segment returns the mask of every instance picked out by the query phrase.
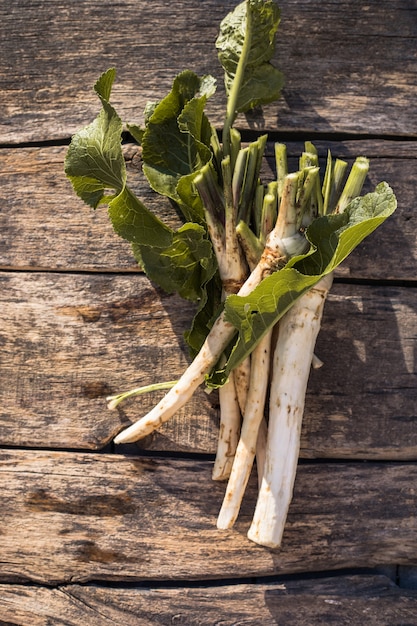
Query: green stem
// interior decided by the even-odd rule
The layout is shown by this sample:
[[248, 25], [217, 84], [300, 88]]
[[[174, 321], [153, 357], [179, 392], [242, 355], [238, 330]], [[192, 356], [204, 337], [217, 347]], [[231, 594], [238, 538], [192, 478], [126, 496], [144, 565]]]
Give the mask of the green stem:
[[116, 408], [120, 402], [130, 397], [147, 393], [160, 390], [166, 390], [171, 388], [175, 385], [177, 381], [167, 381], [169, 382], [164, 382], [152, 384], [140, 387], [112, 396], [107, 397], [106, 399], [108, 402], [108, 408], [112, 410]]
[[234, 128], [230, 128], [230, 147], [231, 153], [230, 151], [231, 170], [233, 173], [237, 157], [241, 149], [241, 136], [238, 130]]
[[241, 186], [238, 215], [238, 219], [242, 219], [248, 223], [250, 223], [251, 211], [258, 183], [259, 175], [266, 144], [267, 136], [263, 135], [248, 146], [248, 153], [244, 176]]
[[278, 204], [281, 200], [285, 177], [286, 177], [288, 173], [287, 150], [286, 145], [281, 143], [275, 143], [275, 157], [277, 176], [277, 188]]
[[225, 262], [223, 270], [220, 275], [226, 294], [237, 292], [246, 277], [246, 268], [236, 232], [236, 210], [233, 202], [232, 185], [232, 177], [230, 157], [228, 156], [223, 159], [221, 163], [225, 204], [225, 225], [224, 229], [225, 237]]
[[251, 47], [252, 35], [252, 17], [250, 4], [249, 0], [246, 0], [246, 23], [245, 36], [241, 54], [229, 94], [227, 102], [226, 115], [223, 130], [222, 139], [224, 156], [230, 155], [230, 131], [237, 115], [237, 103], [244, 76], [245, 70]]
[[319, 167], [307, 167], [304, 171], [305, 176], [299, 199], [298, 197], [299, 211], [299, 226], [307, 227], [318, 215], [318, 191], [320, 191], [318, 185], [320, 185], [319, 178]]
[[354, 163], [336, 207], [335, 213], [342, 213], [350, 202], [354, 198], [360, 195], [366, 177], [369, 170], [369, 160], [365, 157], [358, 157]]
[[324, 215], [334, 212], [344, 184], [348, 165], [347, 162], [337, 158], [333, 164], [330, 153], [329, 151], [328, 162], [323, 189], [323, 195], [325, 199], [323, 211]]
[[272, 193], [268, 193], [264, 195], [262, 213], [260, 232], [260, 241], [265, 244], [266, 239], [269, 234], [273, 228], [277, 218], [277, 203], [276, 198]]
[[249, 153], [249, 149], [247, 147], [240, 150], [237, 156], [233, 172], [232, 182], [232, 186], [233, 202], [237, 213], [240, 201], [247, 163]]
[[264, 245], [256, 236], [247, 224], [242, 220], [237, 224], [236, 230], [241, 246], [245, 255], [246, 260], [251, 271], [255, 268], [261, 257], [264, 249]]

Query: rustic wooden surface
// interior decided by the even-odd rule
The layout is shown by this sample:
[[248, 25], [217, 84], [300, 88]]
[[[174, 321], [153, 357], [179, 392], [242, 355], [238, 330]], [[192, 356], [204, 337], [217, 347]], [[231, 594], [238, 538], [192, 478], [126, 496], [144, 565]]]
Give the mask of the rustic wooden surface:
[[[349, 160], [362, 153], [372, 160], [366, 189], [385, 179], [393, 186], [400, 204], [395, 215], [355, 251], [339, 270], [327, 304], [316, 351], [325, 365], [310, 376], [296, 486], [281, 551], [263, 549], [245, 539], [257, 492], [254, 475], [235, 530], [220, 533], [214, 526], [225, 486], [209, 479], [218, 427], [217, 395], [200, 392], [162, 431], [136, 445], [113, 447], [112, 436], [150, 407], [158, 395], [131, 402], [110, 413], [104, 398], [110, 393], [153, 381], [177, 377], [189, 360], [182, 336], [192, 316], [192, 307], [152, 286], [134, 263], [129, 247], [112, 233], [105, 210], [89, 211], [74, 195], [63, 174], [63, 161], [70, 135], [95, 117], [99, 104], [91, 88], [99, 73], [114, 65], [118, 72], [113, 101], [125, 121], [141, 122], [145, 102], [165, 95], [175, 74], [186, 67], [218, 77], [220, 95], [209, 103], [210, 118], [220, 127], [224, 101], [213, 42], [221, 19], [236, 3], [231, 0], [182, 0], [169, 7], [165, 2], [94, 0], [67, 3], [61, 0], [0, 0], [0, 82], [2, 105], [0, 116], [0, 503], [0, 625], [198, 624], [299, 625], [331, 624], [412, 625], [417, 624], [417, 391], [416, 376], [417, 306], [416, 175], [417, 7], [412, 0], [333, 3], [329, 0], [283, 0], [276, 61], [287, 77], [281, 101], [238, 120], [246, 141], [257, 131], [269, 132], [268, 154], [272, 156], [274, 140], [285, 140], [294, 167], [304, 139], [313, 139], [323, 160], [328, 150]], [[140, 174], [140, 150], [127, 140], [124, 151], [132, 188], [165, 220], [172, 222], [172, 210], [148, 191]], [[264, 178], [273, 177], [272, 158], [264, 160]]]
[[365, 623], [370, 626], [391, 626], [395, 624], [415, 624], [416, 591], [401, 590], [383, 576], [365, 576], [361, 575], [303, 581], [287, 581], [276, 584], [245, 584], [190, 588], [185, 593], [183, 589], [167, 588], [151, 589], [145, 588], [127, 589], [72, 585], [63, 586], [53, 589], [25, 586], [1, 585], [3, 617], [11, 623], [29, 623], [33, 626], [47, 626], [51, 625], [76, 626], [84, 622], [91, 626], [110, 626], [128, 623], [133, 626], [148, 626], [174, 624], [183, 624], [189, 626], [209, 626], [219, 623], [219, 615], [223, 616], [221, 624], [235, 624], [251, 626], [274, 626], [279, 623], [288, 626], [310, 626], [314, 624], [338, 623], [344, 625]]
[[[90, 90], [99, 73], [112, 66], [117, 67], [118, 77], [113, 100], [125, 121], [140, 121], [146, 101], [157, 99], [170, 88], [173, 75], [189, 67], [199, 74], [210, 73], [223, 82], [213, 43], [217, 35], [219, 22], [237, 3], [233, 0], [180, 0], [168, 8], [163, 0], [145, 1], [127, 0], [122, 4], [109, 0], [84, 0], [80, 2], [21, 0], [12, 4], [2, 0], [0, 14], [2, 28], [1, 89], [5, 112], [0, 129], [0, 142], [11, 143], [65, 138], [94, 116], [98, 102]], [[407, 137], [417, 124], [415, 101], [415, 47], [416, 7], [413, 0], [372, 0], [364, 4], [356, 0], [350, 0], [342, 7], [331, 0], [285, 0], [280, 3], [282, 17], [276, 56], [287, 80], [283, 98], [260, 115], [248, 116], [247, 127], [299, 132], [352, 133]], [[210, 104], [211, 115], [220, 121], [223, 117], [224, 99], [220, 98]]]
[[413, 565], [417, 548], [416, 493], [417, 467], [401, 463], [347, 463], [303, 464], [299, 468], [295, 492], [281, 550], [272, 551], [258, 546], [246, 539], [253, 509], [256, 479], [252, 481], [238, 522], [231, 531], [218, 531], [215, 524], [224, 491], [222, 483], [210, 484], [211, 462], [186, 459], [139, 458], [131, 456], [43, 451], [9, 451], [3, 452], [0, 458], [0, 477], [7, 488], [0, 497], [3, 519], [0, 581], [19, 580], [51, 585], [104, 580], [125, 581], [190, 580], [263, 576], [383, 565], [393, 560], [404, 565]]

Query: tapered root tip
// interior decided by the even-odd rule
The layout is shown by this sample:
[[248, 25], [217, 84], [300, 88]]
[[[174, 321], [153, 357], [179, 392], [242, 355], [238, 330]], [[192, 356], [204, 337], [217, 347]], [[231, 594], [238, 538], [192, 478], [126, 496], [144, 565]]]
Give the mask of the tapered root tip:
[[232, 528], [234, 524], [235, 520], [235, 516], [229, 512], [224, 512], [226, 511], [221, 510], [217, 519], [217, 521], [216, 525], [219, 530], [227, 530]]
[[118, 434], [114, 439], [114, 443], [117, 444], [132, 443], [146, 436], [140, 430], [137, 424], [133, 424], [133, 425], [125, 429]]
[[258, 545], [272, 549], [277, 549], [281, 547], [281, 542], [277, 543], [272, 541], [266, 540], [261, 539], [260, 537], [256, 535], [252, 535], [252, 534], [248, 532], [247, 536], [249, 540], [251, 540], [252, 541]]
[[124, 431], [123, 431], [117, 435], [113, 440], [115, 444], [130, 443], [131, 441], [130, 439], [125, 437], [124, 435]]

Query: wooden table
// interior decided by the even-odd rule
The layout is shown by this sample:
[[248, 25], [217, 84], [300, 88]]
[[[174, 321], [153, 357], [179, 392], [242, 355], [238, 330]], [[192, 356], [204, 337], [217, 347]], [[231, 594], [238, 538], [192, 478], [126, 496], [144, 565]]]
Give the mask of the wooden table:
[[[253, 479], [237, 524], [233, 531], [217, 531], [215, 523], [225, 487], [210, 478], [218, 425], [217, 400], [201, 392], [159, 433], [136, 445], [114, 448], [110, 441], [123, 425], [138, 418], [156, 399], [129, 402], [115, 413], [105, 409], [108, 393], [178, 376], [189, 360], [182, 337], [194, 309], [153, 286], [138, 270], [128, 245], [114, 235], [104, 210], [90, 211], [75, 197], [62, 170], [70, 135], [95, 117], [99, 104], [91, 88], [100, 73], [113, 65], [119, 71], [112, 100], [125, 121], [141, 123], [145, 102], [165, 96], [175, 75], [187, 66], [200, 74], [211, 72], [222, 82], [213, 44], [221, 18], [236, 4], [230, 0], [180, 0], [176, 3], [102, 0], [1, 0], [0, 229], [1, 330], [0, 490], [0, 623], [17, 625], [206, 624], [290, 625], [339, 624], [417, 624], [417, 414], [416, 355], [417, 351], [416, 166], [417, 142], [417, 8], [414, 0], [350, 0], [346, 2], [281, 0], [282, 18], [275, 60], [287, 78], [281, 101], [238, 120], [246, 141], [256, 131], [269, 132], [269, 154], [275, 140], [286, 141], [293, 164], [305, 140], [314, 140], [323, 159], [329, 146], [334, 154], [350, 160], [360, 153], [372, 159], [367, 189], [384, 179], [393, 186], [400, 206], [394, 216], [341, 266], [328, 301], [317, 351], [325, 367], [311, 373], [303, 428], [301, 458], [282, 549], [271, 551], [247, 541], [246, 533], [257, 494]], [[137, 193], [168, 220], [170, 209], [148, 192], [140, 174], [138, 147], [128, 140], [124, 148], [130, 178]], [[220, 127], [225, 97], [221, 95], [208, 106], [211, 120]], [[265, 177], [272, 176], [272, 160], [265, 160]]]

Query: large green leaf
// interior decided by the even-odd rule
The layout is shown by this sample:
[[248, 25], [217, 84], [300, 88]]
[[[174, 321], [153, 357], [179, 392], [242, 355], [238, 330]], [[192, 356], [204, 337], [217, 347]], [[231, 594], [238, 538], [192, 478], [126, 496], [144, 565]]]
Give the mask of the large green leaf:
[[205, 289], [208, 282], [213, 276], [217, 270], [217, 264], [205, 228], [197, 224], [191, 223], [186, 223], [173, 235], [171, 243], [163, 249], [148, 245], [140, 245], [140, 255], [148, 276], [155, 281], [168, 293], [176, 292], [185, 299], [196, 301], [206, 298]]
[[[211, 245], [204, 226], [188, 222], [176, 232], [161, 221], [139, 200], [126, 184], [126, 170], [121, 145], [122, 122], [109, 101], [115, 74], [114, 70], [109, 70], [100, 77], [95, 86], [95, 90], [101, 100], [102, 108], [95, 121], [80, 131], [73, 137], [66, 156], [65, 170], [79, 196], [88, 204], [95, 208], [100, 204], [107, 203], [110, 218], [115, 232], [132, 244], [135, 256], [149, 277], [168, 292], [177, 292], [184, 298], [201, 303], [207, 301], [206, 286], [218, 269]], [[196, 98], [192, 100], [198, 88], [210, 93], [210, 80], [205, 82], [194, 75], [187, 75], [187, 80], [178, 81], [176, 92], [179, 113], [184, 112], [183, 126], [192, 125], [192, 112], [189, 120], [184, 104], [196, 102], [196, 119], [192, 130], [207, 138], [208, 131]], [[182, 196], [193, 205], [195, 213], [198, 208], [198, 199], [191, 196], [191, 183], [184, 177]], [[151, 117], [162, 119], [169, 116], [170, 106], [162, 101], [162, 107], [156, 107]], [[187, 138], [187, 132], [181, 132], [181, 136]]]
[[143, 245], [152, 246], [159, 250], [171, 245], [175, 233], [152, 213], [133, 193], [127, 186], [121, 192], [109, 202], [109, 215], [115, 232], [123, 238], [133, 244], [141, 246]]
[[[177, 186], [181, 178], [194, 172], [211, 158], [210, 144], [211, 128], [204, 111], [207, 98], [215, 92], [215, 81], [211, 76], [199, 77], [191, 71], [184, 71], [175, 78], [170, 93], [156, 105], [146, 123], [146, 128], [142, 138], [143, 158], [143, 170], [152, 188], [159, 193], [173, 199], [182, 208], [183, 201], [177, 191]], [[191, 212], [186, 206], [185, 213]]]
[[208, 380], [208, 385], [215, 386], [224, 384], [229, 374], [253, 349], [267, 330], [271, 328], [299, 297], [326, 275], [332, 272], [364, 238], [372, 232], [393, 213], [396, 207], [396, 199], [391, 188], [385, 183], [379, 183], [374, 192], [353, 200], [341, 215], [330, 215], [316, 219], [308, 229], [307, 235], [311, 245], [310, 251], [305, 255], [294, 257], [283, 269], [268, 276], [246, 297], [232, 295], [227, 298], [225, 305], [226, 319], [236, 327], [238, 335], [225, 366], [215, 371]]
[[121, 147], [122, 122], [114, 109], [109, 102], [110, 93], [115, 76], [115, 69], [110, 69], [102, 75], [96, 83], [94, 88], [102, 103], [102, 108], [95, 121], [74, 135], [66, 155], [65, 164], [65, 172], [71, 181], [75, 191], [86, 203], [95, 208], [103, 201], [106, 201], [106, 190], [111, 189], [117, 194], [123, 189], [126, 179], [126, 169]]
[[239, 62], [244, 64], [243, 72], [236, 104], [236, 112], [245, 112], [254, 107], [272, 102], [278, 98], [283, 85], [283, 74], [270, 63], [275, 49], [275, 39], [280, 20], [280, 12], [276, 3], [271, 0], [249, 0], [240, 4], [221, 21], [219, 36], [216, 41], [219, 59], [225, 72], [225, 84], [227, 95], [231, 92], [238, 70]]
[[[108, 202], [109, 212], [115, 231], [122, 237], [135, 244], [155, 245], [160, 248], [171, 244], [174, 231], [167, 226], [147, 209], [126, 186], [126, 170], [121, 145], [122, 121], [109, 101], [116, 72], [111, 68], [100, 77], [94, 88], [101, 101], [102, 108], [94, 122], [78, 132], [72, 139], [65, 160], [65, 170], [77, 193], [86, 203], [95, 208], [101, 203]], [[111, 196], [105, 194], [105, 190], [113, 190]]]

